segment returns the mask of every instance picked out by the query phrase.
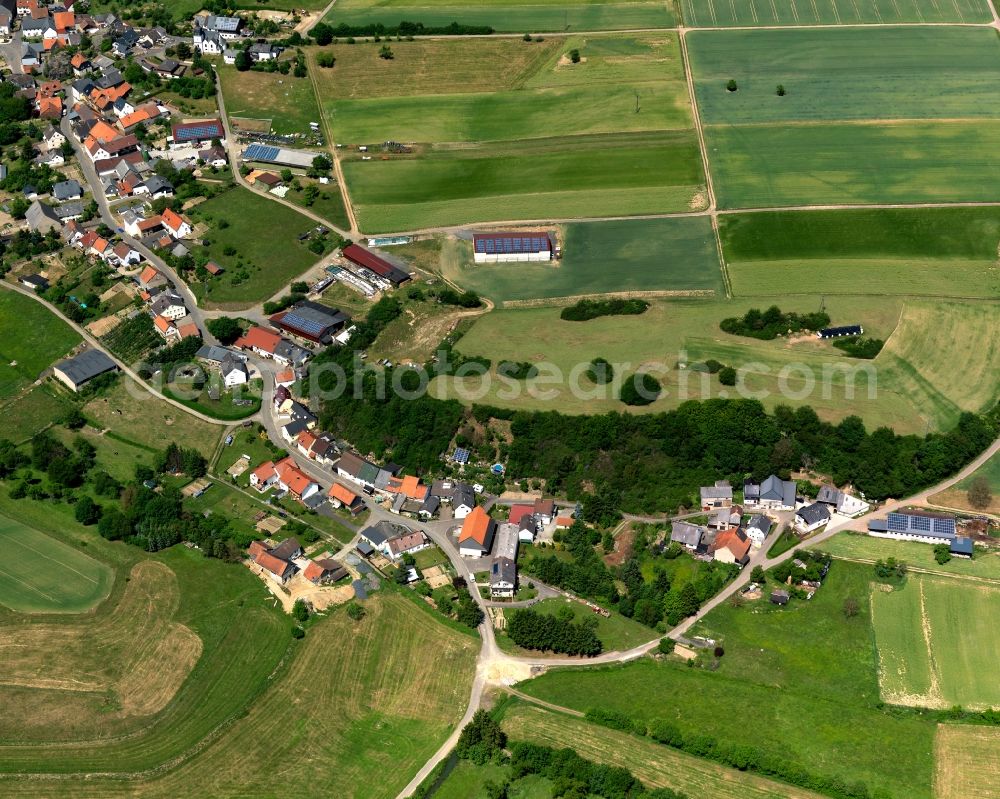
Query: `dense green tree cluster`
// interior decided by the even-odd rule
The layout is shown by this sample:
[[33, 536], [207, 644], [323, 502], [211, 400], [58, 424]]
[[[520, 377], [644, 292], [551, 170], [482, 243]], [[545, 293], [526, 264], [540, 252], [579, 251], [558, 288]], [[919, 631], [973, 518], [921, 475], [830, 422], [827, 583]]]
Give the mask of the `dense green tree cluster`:
[[525, 572], [536, 577], [543, 583], [566, 589], [580, 595], [606, 601], [615, 601], [618, 595], [613, 575], [595, 551], [594, 546], [600, 539], [600, 534], [588, 528], [579, 520], [563, 533], [562, 541], [573, 556], [572, 560], [561, 559], [554, 555], [540, 556], [527, 561], [522, 567]]
[[570, 321], [585, 321], [609, 315], [638, 315], [644, 313], [649, 307], [649, 303], [640, 299], [609, 298], [597, 300], [582, 299], [573, 305], [564, 307], [560, 313], [560, 319]]
[[782, 312], [778, 306], [772, 306], [762, 312], [756, 308], [749, 309], [742, 317], [732, 317], [722, 320], [719, 327], [727, 333], [767, 340], [773, 339], [788, 332], [815, 331], [830, 325], [830, 317], [824, 311], [802, 314], [791, 312]]
[[885, 342], [881, 339], [857, 337], [847, 337], [839, 339], [833, 341], [833, 346], [843, 351], [849, 356], [854, 358], [872, 360], [881, 352]]
[[513, 380], [527, 380], [538, 376], [538, 370], [534, 363], [526, 362], [520, 362], [504, 360], [498, 363], [497, 370], [498, 374]]
[[482, 765], [492, 760], [499, 759], [507, 742], [507, 737], [496, 720], [486, 710], [478, 709], [472, 719], [463, 729], [456, 745], [455, 752], [458, 757]]
[[602, 651], [602, 645], [596, 633], [597, 618], [586, 618], [577, 623], [561, 616], [542, 613], [527, 608], [513, 611], [507, 614], [507, 635], [516, 645], [529, 649], [573, 655], [595, 656]]

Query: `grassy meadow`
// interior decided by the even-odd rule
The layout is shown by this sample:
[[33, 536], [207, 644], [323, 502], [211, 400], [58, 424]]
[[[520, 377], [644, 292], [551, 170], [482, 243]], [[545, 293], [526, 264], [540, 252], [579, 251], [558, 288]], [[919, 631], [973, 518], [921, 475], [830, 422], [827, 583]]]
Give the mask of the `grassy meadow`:
[[30, 389], [27, 393], [21, 394], [0, 403], [0, 438], [6, 438], [18, 443], [28, 440], [36, 433], [61, 418], [72, 405], [67, 392], [53, 384], [43, 384]]
[[893, 704], [943, 708], [959, 705], [972, 710], [1000, 706], [1000, 690], [991, 668], [1000, 652], [1000, 638], [997, 634], [993, 613], [1000, 611], [1000, 587], [922, 575], [910, 575], [903, 586], [889, 591], [875, 584], [871, 594], [871, 611], [880, 665], [879, 674], [882, 697]]
[[270, 119], [273, 132], [280, 134], [309, 133], [309, 122], [320, 122], [319, 110], [311, 81], [307, 78], [297, 78], [276, 72], [272, 73], [252, 71], [240, 72], [233, 66], [218, 64], [217, 69], [227, 113], [230, 117], [242, 117], [256, 119]]
[[1000, 269], [997, 265], [997, 243], [1000, 239], [1000, 211], [995, 208], [964, 208], [856, 209], [832, 211], [736, 213], [719, 216], [719, 232], [735, 296], [774, 296], [821, 291], [825, 294], [884, 294], [1000, 298]]
[[[615, 612], [608, 618], [598, 615], [581, 603], [560, 598], [544, 599], [531, 606], [531, 610], [548, 615], [555, 615], [561, 608], [568, 607], [574, 612], [574, 621], [593, 618], [598, 622], [596, 633], [603, 646], [604, 651], [625, 651], [654, 639], [657, 635], [656, 631], [640, 623]], [[538, 654], [536, 652], [519, 648], [504, 634], [498, 632], [497, 637], [502, 648], [518, 654]]]
[[681, 0], [684, 23], [691, 27], [734, 27], [765, 25], [828, 25], [878, 23], [986, 23], [992, 18], [984, 0], [958, 0], [946, 3], [933, 0], [830, 0], [805, 3], [794, 0], [773, 0], [768, 4], [746, 0]]
[[[336, 140], [352, 146], [343, 153], [344, 173], [364, 229], [373, 232], [456, 225], [487, 220], [628, 215], [700, 208], [704, 206], [704, 181], [677, 37], [673, 33], [624, 35], [599, 34], [528, 43], [517, 39], [447, 39], [393, 43], [394, 59], [380, 59], [376, 42], [335, 48], [338, 60], [334, 69], [313, 69], [314, 80]], [[352, 145], [372, 145], [389, 140], [415, 144], [413, 154], [361, 154]], [[573, 65], [567, 53], [578, 49], [581, 61]]]
[[559, 236], [564, 254], [561, 260], [538, 263], [474, 264], [470, 241], [445, 240], [441, 243], [440, 270], [444, 277], [488, 297], [498, 304], [563, 298], [582, 295], [622, 292], [712, 292], [721, 297], [725, 293], [714, 237], [707, 217], [569, 223], [560, 227]]
[[[994, 30], [983, 28], [906, 27], [902, 28], [857, 28], [697, 31], [686, 37], [701, 118], [704, 124], [748, 124], [819, 120], [936, 119], [996, 118], [1000, 89], [991, 78], [1000, 67], [1000, 42]], [[737, 80], [738, 90], [730, 93], [725, 86], [730, 79]], [[785, 96], [775, 94], [778, 83], [785, 87]]]
[[962, 577], [972, 577], [1000, 582], [1000, 552], [977, 550], [974, 559], [954, 558], [945, 564], [938, 564], [935, 560], [932, 546], [916, 542], [899, 541], [873, 537], [861, 534], [843, 532], [821, 543], [818, 548], [836, 557], [871, 561], [893, 557], [904, 561], [912, 567]]
[[[994, 377], [992, 347], [977, 346], [969, 331], [991, 323], [988, 305], [949, 303], [943, 324], [929, 325], [925, 318], [935, 303], [895, 299], [827, 296], [824, 302], [834, 324], [862, 323], [868, 335], [889, 340], [883, 352], [874, 363], [849, 359], [827, 342], [810, 337], [761, 341], [724, 334], [718, 327], [720, 319], [770, 304], [746, 299], [727, 301], [692, 299], [655, 300], [643, 315], [604, 317], [585, 322], [562, 321], [557, 307], [499, 309], [480, 318], [456, 347], [465, 355], [553, 364], [563, 376], [553, 384], [543, 378], [527, 381], [512, 391], [506, 380], [470, 378], [439, 378], [432, 384], [431, 393], [506, 407], [559, 410], [570, 413], [595, 413], [626, 410], [612, 390], [592, 386], [583, 375], [590, 360], [599, 356], [617, 364], [616, 375], [625, 376], [640, 366], [652, 368], [665, 389], [660, 398], [639, 412], [669, 410], [685, 400], [735, 395], [710, 374], [675, 367], [682, 357], [689, 366], [711, 358], [744, 371], [743, 385], [766, 405], [811, 405], [823, 419], [835, 421], [853, 413], [861, 416], [872, 429], [886, 424], [901, 432], [922, 433], [929, 429], [949, 429], [962, 409], [979, 409], [998, 388]], [[783, 309], [804, 312], [818, 309], [821, 297], [805, 295], [779, 302]], [[949, 370], [961, 363], [970, 375], [969, 385], [955, 383]], [[893, 333], [901, 323], [906, 331]]]
[[107, 596], [114, 576], [111, 569], [83, 552], [11, 518], [0, 516], [0, 540], [5, 556], [3, 564], [0, 568], [0, 604], [23, 613], [79, 613], [93, 608]]
[[547, 32], [630, 29], [637, 28], [672, 27], [677, 23], [673, 2], [642, 0], [634, 2], [619, 2], [615, 0], [549, 0], [539, 3], [532, 0], [490, 0], [476, 4], [451, 0], [343, 0], [332, 7], [325, 21], [335, 25], [345, 23], [351, 25], [375, 24], [396, 25], [402, 20], [419, 22], [427, 26], [445, 26], [455, 22], [466, 25], [488, 26], [499, 32]]
[[[195, 248], [225, 268], [225, 272], [203, 284], [197, 284], [193, 287], [210, 306], [245, 307], [267, 300], [316, 263], [321, 257], [308, 249], [305, 242], [297, 240], [298, 235], [309, 231], [316, 225], [312, 220], [249, 189], [236, 187], [195, 207], [190, 214], [195, 223], [205, 223], [211, 227], [209, 247]], [[259, 235], [262, 230], [271, 231], [271, 235]], [[226, 254], [230, 247], [236, 254]]]
[[13, 396], [37, 379], [42, 372], [66, 355], [80, 340], [79, 336], [67, 325], [52, 314], [41, 304], [12, 290], [0, 291], [0, 328], [9, 331], [23, 330], [30, 331], [30, 335], [7, 335], [0, 349], [0, 399], [5, 399]]
[[712, 611], [694, 631], [718, 639], [726, 651], [716, 671], [665, 661], [642, 660], [628, 665], [554, 671], [518, 685], [519, 690], [539, 699], [583, 711], [589, 708], [616, 710], [643, 721], [668, 720], [684, 734], [706, 734], [730, 744], [759, 747], [814, 774], [840, 778], [849, 784], [862, 780], [873, 793], [881, 788], [887, 796], [928, 799], [932, 796], [934, 724], [916, 715], [900, 715], [879, 709], [878, 665], [867, 610], [846, 620], [841, 609], [848, 596], [863, 601], [869, 592], [870, 567], [836, 562], [821, 590], [808, 602], [795, 602], [782, 610], [763, 601], [738, 608], [725, 604]]

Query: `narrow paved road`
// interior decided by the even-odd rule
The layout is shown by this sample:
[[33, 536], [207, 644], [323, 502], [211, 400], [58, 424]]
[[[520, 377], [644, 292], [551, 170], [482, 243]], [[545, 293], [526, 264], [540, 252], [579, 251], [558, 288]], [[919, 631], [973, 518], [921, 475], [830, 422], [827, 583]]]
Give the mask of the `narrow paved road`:
[[[205, 326], [203, 315], [198, 307], [197, 298], [177, 272], [158, 256], [140, 242], [123, 231], [117, 234], [168, 278], [183, 299], [191, 317], [201, 331], [206, 342], [213, 344], [218, 343]], [[98, 205], [102, 222], [117, 233], [120, 225], [113, 213], [94, 165], [88, 154], [74, 134], [67, 117], [63, 117], [60, 123], [60, 130], [72, 146], [80, 168]]]

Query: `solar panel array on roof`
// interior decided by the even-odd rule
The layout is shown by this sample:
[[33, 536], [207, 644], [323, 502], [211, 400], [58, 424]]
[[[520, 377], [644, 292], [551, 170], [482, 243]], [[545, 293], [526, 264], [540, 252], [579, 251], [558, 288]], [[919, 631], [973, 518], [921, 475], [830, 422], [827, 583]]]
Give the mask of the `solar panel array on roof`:
[[174, 127], [174, 137], [175, 141], [193, 141], [209, 139], [219, 137], [221, 138], [224, 134], [220, 123], [213, 121], [200, 124], [180, 125]]
[[921, 534], [949, 537], [956, 536], [956, 528], [954, 519], [908, 514], [894, 512], [887, 515], [887, 527], [890, 532]]
[[468, 463], [470, 456], [469, 450], [461, 448], [457, 448], [452, 458], [454, 462], [461, 464]]
[[513, 236], [502, 236], [488, 237], [480, 235], [475, 237], [475, 252], [495, 254], [532, 253], [546, 251], [550, 249], [549, 237], [540, 235], [527, 237]]
[[243, 156], [244, 160], [271, 161], [275, 159], [279, 153], [279, 148], [273, 146], [257, 144], [251, 144], [245, 151]]
[[329, 326], [317, 320], [305, 317], [297, 313], [293, 310], [286, 313], [282, 320], [283, 324], [293, 327], [305, 333], [318, 336]]

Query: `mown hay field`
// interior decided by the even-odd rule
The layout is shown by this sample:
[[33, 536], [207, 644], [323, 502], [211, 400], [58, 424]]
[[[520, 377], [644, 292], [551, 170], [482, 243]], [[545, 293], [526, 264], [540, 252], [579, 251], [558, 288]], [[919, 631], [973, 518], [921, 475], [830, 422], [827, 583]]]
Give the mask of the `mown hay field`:
[[68, 326], [38, 302], [11, 290], [0, 291], [0, 329], [8, 331], [30, 331], [30, 334], [5, 336], [0, 352], [0, 399], [13, 396], [37, 379], [42, 372], [67, 354], [80, 341], [80, 337]]
[[670, 788], [687, 794], [722, 799], [820, 799], [820, 794], [715, 764], [711, 761], [685, 754], [647, 739], [592, 724], [578, 718], [526, 704], [519, 704], [504, 713], [502, 725], [511, 740], [522, 740], [558, 749], [567, 748], [575, 749], [580, 756], [593, 762], [626, 768], [649, 788]]
[[938, 728], [935, 740], [935, 760], [936, 764], [935, 793], [937, 799], [966, 799], [971, 796], [980, 799], [1000, 799], [1000, 730], [994, 727], [942, 724]]
[[880, 665], [879, 674], [881, 693], [887, 702], [912, 706], [944, 708], [961, 705], [972, 710], [1000, 706], [1000, 689], [994, 676], [993, 665], [1000, 654], [1000, 641], [994, 620], [1000, 609], [1000, 588], [994, 585], [914, 574], [908, 578], [905, 585], [889, 591], [876, 584], [871, 593], [872, 617]]
[[446, 737], [464, 712], [474, 671], [476, 639], [446, 628], [424, 609], [400, 595], [384, 595], [366, 603], [367, 616], [357, 623], [341, 611], [311, 627], [289, 662], [249, 710], [200, 751], [190, 751], [163, 774], [126, 781], [79, 777], [60, 780], [10, 780], [4, 783], [4, 796], [161, 797], [208, 795], [219, 797], [271, 796], [326, 797], [334, 784], [338, 796], [372, 799], [395, 796]]

